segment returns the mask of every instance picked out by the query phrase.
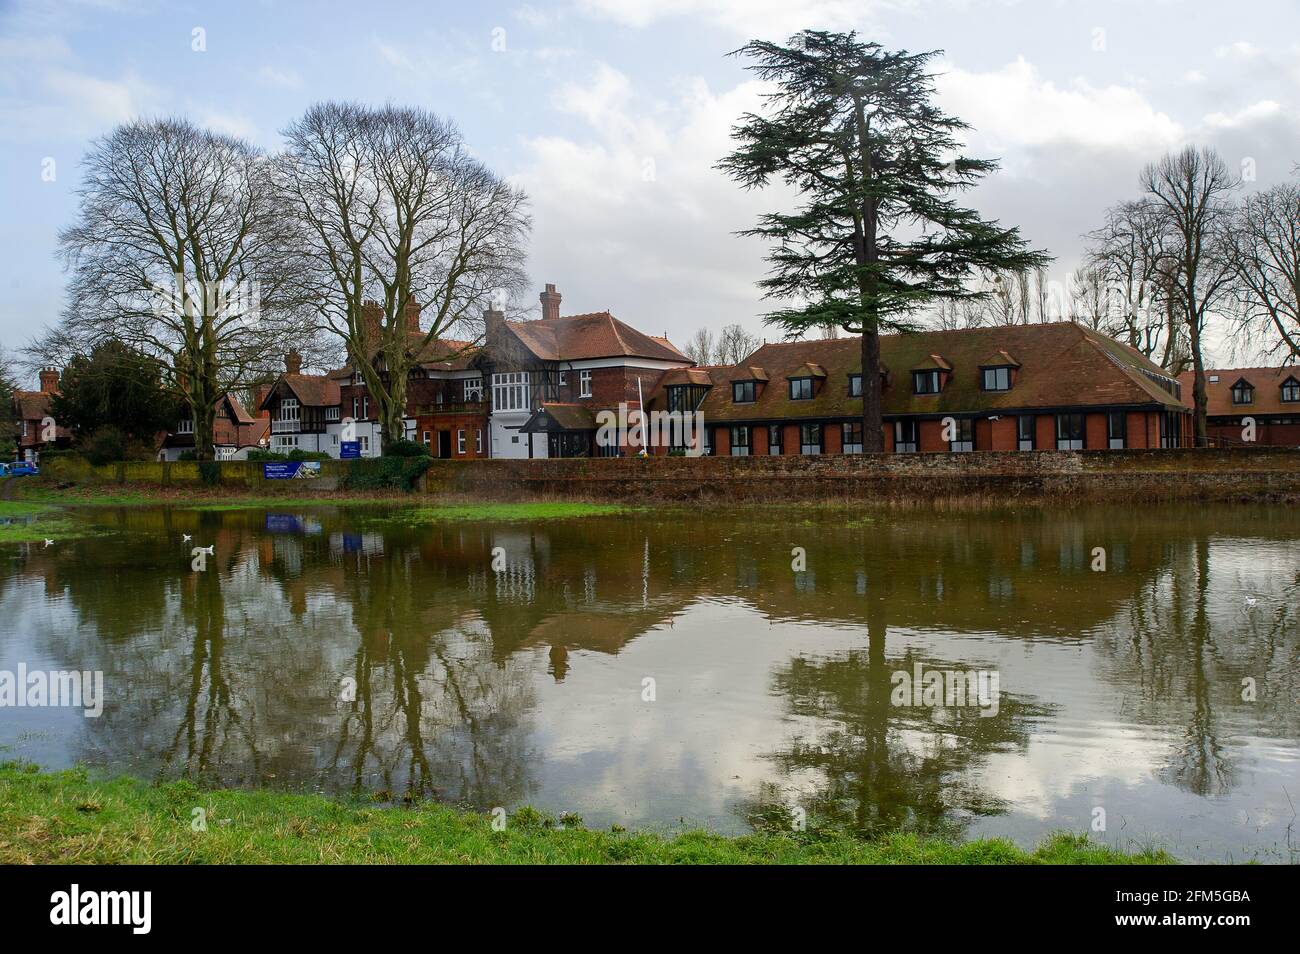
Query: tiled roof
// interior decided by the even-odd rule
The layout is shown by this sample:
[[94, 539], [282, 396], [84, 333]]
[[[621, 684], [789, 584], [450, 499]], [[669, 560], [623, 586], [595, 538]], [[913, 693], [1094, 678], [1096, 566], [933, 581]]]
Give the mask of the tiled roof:
[[595, 430], [597, 425], [593, 410], [587, 405], [556, 402], [545, 402], [521, 428], [524, 433], [557, 430]]
[[322, 407], [338, 405], [341, 400], [338, 382], [328, 375], [289, 374], [284, 372], [267, 393], [262, 406], [266, 409], [271, 398], [282, 384], [290, 390], [303, 406]]
[[[1165, 377], [1159, 368], [1139, 353], [1078, 324], [1058, 323], [887, 335], [880, 337], [882, 365], [887, 369], [940, 368], [931, 358], [938, 355], [953, 371], [941, 394], [916, 396], [909, 371], [888, 373], [883, 398], [885, 415], [933, 415], [1007, 411], [1029, 408], [1154, 405], [1182, 409], [1182, 404], [1148, 375]], [[701, 407], [707, 421], [852, 418], [862, 414], [862, 399], [849, 396], [849, 375], [861, 373], [859, 337], [767, 344], [748, 357], [745, 364], [763, 367], [772, 379], [752, 403], [734, 405], [729, 388], [712, 388]], [[984, 392], [979, 368], [985, 357], [1001, 351], [1016, 355], [1020, 365], [1015, 385], [1007, 392]], [[812, 399], [791, 401], [786, 378], [806, 375], [810, 363], [827, 373]], [[651, 409], [666, 406], [659, 393], [668, 382], [665, 375], [657, 385]], [[726, 370], [711, 374], [715, 383], [732, 377]]]
[[[1291, 366], [1279, 368], [1206, 369], [1207, 411], [1208, 416], [1237, 416], [1255, 414], [1300, 414], [1300, 404], [1281, 402], [1281, 385], [1291, 377], [1300, 383], [1300, 367]], [[1242, 378], [1254, 387], [1253, 402], [1245, 405], [1232, 404], [1232, 387]], [[1194, 373], [1189, 371], [1179, 376], [1182, 386], [1184, 404], [1193, 407], [1193, 385]], [[1217, 376], [1217, 381], [1210, 379]]]
[[614, 317], [608, 311], [528, 321], [508, 321], [504, 324], [526, 348], [540, 359], [548, 361], [566, 361], [612, 357], [637, 357], [671, 361], [687, 361], [684, 355], [664, 338], [646, 335]]
[[47, 415], [50, 402], [52, 396], [49, 392], [35, 391], [13, 391], [13, 398], [20, 420], [39, 420]]

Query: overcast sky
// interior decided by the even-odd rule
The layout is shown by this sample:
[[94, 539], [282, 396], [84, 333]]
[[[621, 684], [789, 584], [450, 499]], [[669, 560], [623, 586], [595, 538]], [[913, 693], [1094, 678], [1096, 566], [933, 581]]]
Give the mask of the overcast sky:
[[[740, 191], [711, 167], [729, 148], [729, 128], [741, 112], [757, 105], [758, 87], [728, 52], [752, 37], [783, 38], [804, 27], [853, 28], [891, 48], [942, 50], [941, 105], [974, 125], [972, 154], [1002, 159], [1003, 170], [970, 195], [982, 213], [1019, 227], [1030, 241], [1057, 256], [1054, 278], [1076, 266], [1084, 233], [1097, 226], [1107, 205], [1135, 194], [1142, 164], [1188, 142], [1217, 146], [1232, 166], [1253, 165], [1256, 189], [1288, 177], [1300, 156], [1300, 5], [1293, 0], [649, 0], [562, 0], [556, 3], [225, 2], [202, 3], [106, 0], [55, 3], [0, 0], [0, 347], [13, 350], [60, 313], [65, 279], [54, 255], [57, 230], [73, 220], [80, 159], [90, 141], [131, 116], [177, 113], [275, 150], [282, 125], [316, 100], [331, 98], [418, 105], [457, 120], [474, 152], [528, 190], [534, 221], [529, 271], [533, 284], [557, 283], [566, 313], [607, 309], [636, 326], [683, 344], [696, 327], [739, 321], [761, 336], [779, 337], [761, 324], [762, 244], [732, 237], [781, 197]], [[48, 158], [54, 159], [55, 181], [41, 177]]]

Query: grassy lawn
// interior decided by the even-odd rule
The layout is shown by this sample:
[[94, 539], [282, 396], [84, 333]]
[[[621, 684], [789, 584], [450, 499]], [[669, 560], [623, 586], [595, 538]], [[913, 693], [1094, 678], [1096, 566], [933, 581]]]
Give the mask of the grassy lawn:
[[[941, 864], [1153, 864], [1173, 862], [1163, 852], [1124, 854], [1069, 834], [1055, 835], [1031, 852], [999, 839], [956, 844], [904, 834], [869, 842], [838, 834], [758, 834], [732, 838], [691, 831], [674, 836], [587, 830], [571, 820], [566, 827], [527, 807], [511, 813], [504, 831], [493, 831], [490, 817], [430, 803], [409, 807], [379, 807], [352, 800], [258, 790], [201, 790], [184, 781], [152, 786], [132, 779], [94, 780], [81, 770], [45, 773], [30, 765], [0, 764], [0, 864], [55, 863], [671, 863], [732, 864], [766, 863]], [[206, 830], [195, 830], [196, 809], [203, 809]]]

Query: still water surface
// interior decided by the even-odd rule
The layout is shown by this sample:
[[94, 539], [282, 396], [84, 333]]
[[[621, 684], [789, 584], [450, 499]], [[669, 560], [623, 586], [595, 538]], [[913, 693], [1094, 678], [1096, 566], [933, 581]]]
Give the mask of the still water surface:
[[[0, 668], [104, 670], [108, 703], [98, 720], [67, 709], [0, 709], [0, 757], [210, 783], [431, 797], [480, 809], [528, 805], [580, 814], [587, 825], [744, 831], [797, 804], [816, 818], [869, 833], [899, 827], [964, 836], [1005, 835], [1027, 846], [1054, 829], [1088, 830], [1104, 808], [1105, 841], [1126, 847], [1156, 843], [1187, 859], [1297, 861], [1294, 802], [1300, 802], [1300, 514], [1270, 507], [1041, 510], [971, 514], [797, 510], [680, 511], [552, 522], [404, 526], [378, 508], [297, 508], [223, 512], [138, 507], [87, 514], [108, 532], [81, 540], [0, 547]], [[999, 693], [994, 707], [894, 703], [895, 673], [932, 670], [997, 673]], [[193, 545], [216, 548], [205, 573], [190, 569]], [[806, 570], [792, 571], [793, 547], [805, 549]], [[1094, 547], [1105, 548], [1106, 571], [1093, 572]], [[505, 569], [493, 571], [493, 548], [503, 548]]]

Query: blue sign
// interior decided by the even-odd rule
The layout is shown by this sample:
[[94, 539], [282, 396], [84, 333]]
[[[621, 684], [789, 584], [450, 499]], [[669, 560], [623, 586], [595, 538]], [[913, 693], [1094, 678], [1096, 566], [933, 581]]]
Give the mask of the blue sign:
[[351, 459], [360, 458], [360, 441], [342, 441], [340, 445], [340, 459]]
[[320, 476], [320, 461], [291, 461], [289, 462], [263, 462], [263, 473], [264, 479], [312, 479]]

